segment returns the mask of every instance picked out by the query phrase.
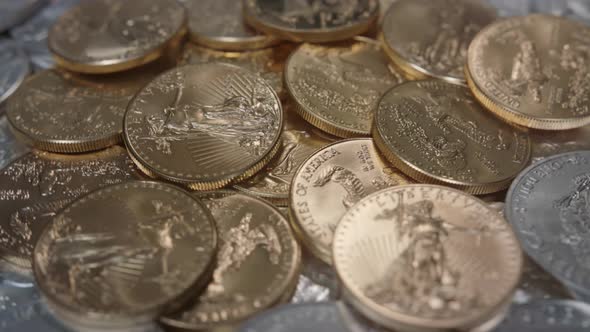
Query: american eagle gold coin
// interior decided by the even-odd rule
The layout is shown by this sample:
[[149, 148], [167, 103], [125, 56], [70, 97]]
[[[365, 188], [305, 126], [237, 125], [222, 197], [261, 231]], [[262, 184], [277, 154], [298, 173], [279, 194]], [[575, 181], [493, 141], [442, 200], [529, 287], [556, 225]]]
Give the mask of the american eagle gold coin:
[[282, 39], [298, 42], [304, 42], [321, 43], [345, 40], [368, 31], [377, 21], [379, 14], [379, 0], [338, 1], [312, 0], [308, 1], [294, 0], [245, 0], [243, 4], [244, 8], [243, 14], [246, 22], [257, 30]]
[[436, 78], [457, 84], [465, 84], [465, 78], [463, 68], [467, 58], [467, 50], [472, 40], [480, 30], [495, 20], [497, 16], [496, 10], [488, 4], [481, 0], [399, 0], [391, 4], [383, 20], [382, 27], [382, 40], [384, 48], [394, 63], [404, 71], [408, 77], [417, 79]]
[[175, 42], [178, 37], [186, 33], [186, 10], [181, 4], [174, 0], [129, 1], [121, 0], [91, 0], [81, 2], [58, 19], [49, 32], [48, 39], [49, 48], [53, 54], [58, 65], [72, 71], [86, 73], [109, 73], [121, 71], [140, 66], [153, 61], [161, 57], [169, 46]]
[[166, 325], [187, 330], [202, 330], [234, 325], [282, 301], [285, 294], [291, 294], [293, 286], [298, 278], [301, 260], [301, 251], [287, 220], [278, 210], [265, 201], [242, 194], [227, 195], [223, 193], [217, 197], [202, 198], [212, 214], [220, 236], [216, 265], [212, 279], [203, 294], [195, 295], [195, 299], [186, 307], [175, 313], [166, 315], [159, 320]]
[[292, 182], [290, 194], [290, 216], [292, 224], [301, 241], [311, 253], [326, 263], [331, 263], [332, 244], [334, 231], [342, 215], [364, 197], [376, 191], [392, 186], [411, 183], [409, 179], [396, 169], [388, 165], [375, 148], [372, 140], [368, 138], [347, 140], [334, 143], [318, 151], [307, 159], [298, 169]]
[[392, 87], [404, 81], [401, 73], [392, 67], [377, 42], [369, 39], [365, 39], [345, 45], [332, 45], [328, 46], [307, 44], [302, 45], [290, 56], [285, 69], [285, 84], [290, 96], [295, 103], [297, 112], [312, 125], [333, 135], [341, 137], [369, 136], [374, 113], [381, 95]]
[[458, 188], [474, 194], [485, 194], [500, 191], [507, 188], [512, 180], [526, 167], [530, 159], [531, 151], [530, 139], [527, 131], [504, 122], [483, 108], [473, 97], [468, 88], [438, 80], [407, 82], [387, 92], [380, 101], [375, 118], [373, 137], [379, 149], [392, 164], [419, 182], [442, 184]]
[[587, 46], [590, 35], [590, 29], [584, 24], [553, 16], [536, 14], [498, 21], [481, 31], [470, 45], [466, 70], [469, 85], [477, 99], [491, 111], [503, 119], [527, 127], [545, 130], [558, 130], [571, 129], [590, 124], [590, 107], [587, 102], [590, 97], [590, 87], [587, 82], [590, 75], [590, 51]]
[[405, 185], [386, 189], [368, 196], [346, 212], [335, 231], [333, 248], [334, 266], [343, 285], [346, 299], [358, 310], [378, 323], [397, 331], [471, 331], [502, 314], [510, 303], [521, 276], [523, 257], [517, 238], [504, 218], [484, 202], [463, 192], [447, 187], [431, 185]]
[[256, 74], [238, 67], [226, 64], [203, 64], [178, 67], [163, 74], [144, 87], [129, 104], [124, 119], [124, 141], [132, 158], [147, 175], [182, 184], [196, 190], [213, 190], [250, 177], [268, 164], [280, 147], [280, 137], [283, 124], [283, 115], [280, 100], [270, 85]]

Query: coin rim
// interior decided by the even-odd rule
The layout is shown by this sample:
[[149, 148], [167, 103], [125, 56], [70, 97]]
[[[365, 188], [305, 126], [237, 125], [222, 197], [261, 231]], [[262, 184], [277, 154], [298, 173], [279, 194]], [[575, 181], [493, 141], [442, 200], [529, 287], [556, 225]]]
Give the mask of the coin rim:
[[[23, 59], [26, 59], [25, 64], [26, 69], [21, 73], [16, 81], [2, 94], [0, 94], [0, 105], [5, 106], [4, 104], [9, 98], [12, 95], [16, 92], [25, 81], [31, 72], [32, 71], [31, 64], [27, 55], [23, 48], [15, 41], [8, 38], [0, 38], [0, 44], [4, 42], [4, 43], [11, 44], [12, 47], [17, 50], [18, 56]], [[2, 109], [0, 109], [0, 113], [2, 113]], [[2, 64], [3, 66], [6, 64]]]
[[[446, 190], [476, 201], [489, 213], [496, 216], [500, 220], [504, 222], [506, 227], [506, 232], [510, 234], [518, 252], [515, 258], [518, 267], [512, 285], [506, 288], [506, 296], [493, 306], [489, 306], [488, 310], [482, 311], [480, 315], [476, 315], [468, 321], [461, 317], [440, 319], [434, 318], [423, 318], [418, 315], [412, 315], [390, 310], [383, 309], [381, 305], [376, 304], [364, 295], [358, 293], [358, 285], [350, 287], [345, 279], [337, 258], [343, 255], [337, 255], [338, 247], [333, 245], [334, 268], [342, 285], [342, 290], [344, 294], [358, 310], [379, 321], [380, 323], [395, 329], [399, 328], [422, 329], [429, 331], [441, 331], [442, 329], [465, 328], [477, 327], [496, 315], [512, 301], [512, 296], [519, 284], [523, 271], [524, 254], [518, 238], [508, 221], [482, 200], [463, 191], [450, 187], [432, 184], [407, 184], [383, 189], [367, 196], [354, 206], [361, 206], [367, 200], [389, 191], [401, 191], [412, 188], [429, 188]], [[336, 237], [342, 227], [340, 221], [335, 233], [334, 244], [336, 243]]]

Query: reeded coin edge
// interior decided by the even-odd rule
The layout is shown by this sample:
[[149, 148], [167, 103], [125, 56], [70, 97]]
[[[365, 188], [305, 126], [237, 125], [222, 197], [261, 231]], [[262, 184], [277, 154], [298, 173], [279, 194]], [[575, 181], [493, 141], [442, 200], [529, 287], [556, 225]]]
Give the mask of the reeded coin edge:
[[271, 47], [281, 43], [281, 40], [269, 35], [264, 34], [250, 37], [214, 37], [210, 37], [199, 33], [191, 29], [189, 24], [189, 32], [190, 40], [196, 44], [216, 50], [233, 52], [252, 51], [263, 49]]
[[445, 186], [433, 184], [408, 184], [387, 188], [369, 195], [364, 198], [354, 206], [361, 206], [365, 200], [368, 200], [384, 192], [392, 190], [403, 190], [412, 187], [427, 187], [435, 189], [441, 189], [454, 192], [464, 197], [469, 197], [477, 202], [491, 214], [495, 214], [499, 219], [504, 221], [507, 225], [507, 230], [510, 234], [519, 252], [517, 259], [518, 270], [512, 286], [506, 290], [506, 297], [495, 306], [491, 307], [480, 315], [470, 321], [458, 322], [462, 319], [446, 319], [444, 322], [436, 319], [426, 319], [398, 312], [394, 312], [395, 318], [388, 315], [386, 310], [379, 305], [367, 300], [363, 294], [358, 293], [357, 287], [348, 287], [341, 266], [339, 268], [337, 235], [343, 232], [339, 229], [346, 227], [344, 223], [339, 223], [334, 236], [333, 254], [334, 260], [334, 268], [341, 283], [343, 296], [348, 299], [353, 306], [358, 310], [382, 325], [395, 329], [415, 330], [419, 327], [420, 331], [431, 332], [439, 332], [443, 329], [455, 329], [457, 328], [471, 330], [481, 326], [502, 312], [512, 301], [512, 295], [518, 287], [523, 270], [523, 262], [524, 258], [518, 237], [504, 218], [484, 201], [463, 191]]

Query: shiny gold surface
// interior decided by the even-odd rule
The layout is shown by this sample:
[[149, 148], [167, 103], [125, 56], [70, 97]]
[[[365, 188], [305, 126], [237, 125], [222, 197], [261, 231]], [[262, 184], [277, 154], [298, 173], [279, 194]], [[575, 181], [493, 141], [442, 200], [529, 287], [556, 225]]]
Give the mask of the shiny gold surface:
[[411, 181], [394, 168], [390, 167], [379, 155], [371, 139], [353, 139], [334, 143], [317, 152], [304, 162], [297, 171], [291, 187], [290, 198], [290, 216], [292, 224], [303, 244], [316, 256], [328, 264], [332, 261], [331, 252], [333, 233], [342, 215], [350, 208], [365, 196], [379, 190], [396, 185], [410, 183]]
[[167, 47], [172, 45], [177, 37], [186, 33], [186, 12], [182, 5], [174, 0], [127, 1], [121, 0], [95, 0], [91, 1], [83, 1], [60, 17], [50, 30], [48, 38], [49, 47], [59, 65], [75, 72], [90, 73], [112, 73], [140, 66], [157, 59], [163, 55]]
[[271, 36], [258, 32], [247, 26], [243, 20], [243, 16], [242, 1], [230, 0], [179, 0], [186, 6], [188, 13], [188, 23], [190, 35], [193, 42], [210, 48], [229, 51], [242, 51], [259, 49], [269, 47], [277, 44], [279, 40]]
[[375, 0], [345, 1], [328, 1], [318, 0], [304, 1], [282, 0], [244, 0], [244, 13], [245, 21], [257, 30], [282, 39], [298, 42], [304, 42], [321, 43], [345, 40], [368, 31], [377, 21], [379, 13], [379, 2]]
[[271, 87], [257, 75], [235, 66], [224, 64], [204, 64], [179, 67], [165, 73], [142, 89], [128, 106], [124, 121], [124, 141], [134, 160], [150, 175], [186, 185], [195, 190], [212, 190], [249, 177], [264, 167], [272, 158], [279, 148], [280, 135], [283, 122], [282, 108], [278, 97]]
[[287, 206], [291, 184], [297, 170], [303, 162], [318, 150], [335, 141], [327, 139], [316, 134], [313, 130], [310, 124], [304, 121], [295, 111], [291, 103], [287, 103], [284, 107], [284, 116], [285, 120], [282, 135], [282, 147], [271, 162], [262, 170], [251, 178], [235, 185], [236, 189], [247, 193], [253, 195], [267, 199], [278, 205]]
[[457, 84], [465, 84], [463, 68], [467, 58], [467, 51], [470, 43], [479, 30], [496, 20], [496, 10], [483, 1], [479, 0], [399, 0], [391, 4], [383, 20], [382, 39], [386, 51], [390, 56], [393, 62], [411, 76], [421, 79], [433, 77]]
[[344, 286], [347, 299], [359, 310], [379, 323], [398, 331], [446, 331], [471, 330], [498, 315], [511, 299], [521, 274], [523, 260], [522, 253], [515, 235], [504, 219], [485, 203], [467, 194], [447, 187], [428, 185], [409, 185], [386, 189], [364, 198], [344, 215], [335, 233], [333, 250], [335, 267]]
[[122, 121], [128, 103], [139, 89], [166, 68], [163, 63], [155, 63], [144, 68], [124, 73], [98, 76], [78, 75], [58, 70], [50, 70], [42, 71], [30, 77], [10, 99], [7, 109], [8, 120], [16, 134], [30, 145], [42, 150], [61, 153], [79, 153], [102, 149], [122, 141]]
[[528, 133], [498, 119], [481, 107], [472, 96], [467, 88], [440, 81], [430, 80], [404, 83], [386, 93], [381, 100], [375, 118], [373, 136], [377, 145], [389, 161], [408, 175], [421, 182], [444, 184], [476, 194], [492, 193], [506, 188], [512, 180], [529, 162], [531, 146]]
[[285, 71], [285, 84], [288, 91], [297, 106], [298, 113], [311, 124], [331, 134], [342, 137], [369, 136], [374, 112], [382, 94], [390, 88], [404, 81], [400, 73], [388, 64], [388, 60], [376, 41], [366, 40], [338, 46], [324, 46], [305, 44], [300, 47], [292, 54], [287, 63]]
[[291, 294], [299, 274], [301, 259], [301, 252], [288, 223], [284, 216], [267, 202], [242, 194], [226, 195], [222, 193], [219, 198], [205, 198], [205, 203], [212, 213], [220, 235], [220, 244], [217, 256], [217, 266], [213, 274], [213, 278], [205, 291], [196, 301], [177, 313], [164, 316], [161, 320], [164, 324], [179, 328], [194, 330], [210, 329], [226, 325], [235, 324], [280, 302], [284, 296]]
[[587, 42], [590, 37], [590, 28], [582, 24], [554, 16], [540, 15], [531, 15], [502, 20], [484, 29], [474, 40], [470, 47], [466, 70], [469, 86], [480, 102], [497, 115], [507, 120], [527, 127], [548, 130], [559, 130], [575, 128], [590, 124], [590, 109], [587, 104], [590, 93], [590, 89], [587, 85], [589, 70]]

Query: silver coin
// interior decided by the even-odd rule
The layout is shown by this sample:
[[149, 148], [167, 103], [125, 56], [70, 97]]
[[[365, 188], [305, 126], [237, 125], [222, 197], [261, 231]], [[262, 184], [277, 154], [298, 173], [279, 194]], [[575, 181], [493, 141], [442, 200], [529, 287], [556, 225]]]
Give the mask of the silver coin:
[[487, 0], [488, 3], [497, 8], [500, 15], [503, 16], [517, 16], [531, 14], [532, 10], [531, 0]]
[[295, 293], [291, 299], [291, 303], [302, 303], [323, 302], [335, 300], [337, 296], [333, 290], [329, 288], [319, 284], [315, 282], [308, 277], [302, 274], [299, 278]]
[[538, 300], [548, 300], [554, 298], [560, 298], [564, 299], [571, 298], [570, 293], [560, 282], [551, 275], [545, 271], [528, 257], [525, 257], [523, 268], [523, 273], [518, 287], [513, 298], [513, 303], [525, 303]]
[[44, 8], [34, 16], [10, 31], [11, 37], [17, 41], [21, 45], [28, 55], [36, 71], [43, 69], [48, 69], [54, 67], [54, 60], [48, 48], [47, 41], [48, 32], [53, 23], [67, 10], [81, 1], [79, 0], [53, 0], [51, 4]]
[[41, 7], [42, 5], [46, 3], [46, 0], [0, 0], [0, 33], [1, 33], [20, 23], [26, 19]]
[[580, 332], [589, 331], [590, 327], [590, 305], [580, 302], [561, 300], [542, 300], [513, 306], [506, 318], [494, 332]]
[[542, 267], [561, 281], [573, 285], [577, 288], [590, 291], [590, 222], [590, 151], [579, 151], [550, 157], [529, 167], [516, 178], [509, 190], [506, 202], [505, 216], [513, 226], [524, 250]]
[[310, 332], [344, 332], [379, 331], [377, 327], [370, 326], [368, 322], [363, 319], [341, 302], [323, 302], [321, 303], [293, 304], [281, 306], [253, 318], [248, 321], [239, 328], [237, 332], [299, 332], [303, 331]]
[[[26, 54], [16, 42], [8, 39], [0, 39], [0, 104], [16, 91], [30, 71], [30, 67], [28, 58]], [[1, 4], [0, 6], [0, 14], [2, 11]], [[0, 22], [2, 22], [1, 14], [0, 16]], [[0, 0], [0, 4], [3, 2]]]
[[590, 293], [586, 293], [586, 292], [576, 289], [574, 287], [570, 287], [569, 290], [573, 298], [577, 301], [583, 302], [590, 305]]
[[0, 283], [0, 331], [7, 332], [41, 331], [46, 332], [61, 332], [66, 330], [57, 323], [46, 308], [36, 287], [33, 286], [32, 280], [29, 280], [24, 287], [3, 280]]
[[30, 151], [30, 148], [25, 145], [17, 140], [11, 131], [9, 125], [6, 115], [0, 115], [0, 169], [4, 168], [7, 165], [14, 160]]

